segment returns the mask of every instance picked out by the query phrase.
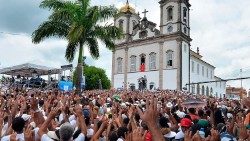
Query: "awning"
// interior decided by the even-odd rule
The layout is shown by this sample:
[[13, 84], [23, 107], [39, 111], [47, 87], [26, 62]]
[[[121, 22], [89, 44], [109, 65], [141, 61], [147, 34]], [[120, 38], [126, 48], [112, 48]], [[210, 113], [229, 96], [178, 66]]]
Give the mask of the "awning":
[[11, 75], [16, 76], [18, 75], [30, 77], [35, 73], [41, 76], [44, 75], [55, 74], [59, 74], [61, 71], [61, 69], [53, 68], [48, 67], [34, 64], [28, 63], [23, 64], [14, 66], [1, 69], [0, 70], [0, 74]]

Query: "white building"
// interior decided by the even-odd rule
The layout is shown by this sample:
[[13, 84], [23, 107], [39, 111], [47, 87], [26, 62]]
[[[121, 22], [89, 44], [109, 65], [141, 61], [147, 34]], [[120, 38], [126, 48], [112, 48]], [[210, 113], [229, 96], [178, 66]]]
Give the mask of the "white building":
[[[129, 4], [128, 2], [121, 8], [119, 13], [114, 20], [115, 25], [121, 28], [124, 33], [124, 38], [116, 41], [116, 48], [113, 53], [112, 66], [112, 85], [114, 88], [137, 89], [141, 88], [152, 89], [156, 88], [163, 89], [174, 89], [181, 90], [185, 88], [195, 93], [211, 94], [218, 94], [218, 96], [225, 93], [225, 84], [224, 82], [220, 88], [214, 83], [190, 84], [193, 83], [208, 81], [214, 81], [220, 79], [214, 76], [214, 71], [215, 67], [206, 62], [201, 59], [202, 57], [200, 54], [190, 50], [190, 43], [192, 40], [190, 37], [190, 20], [189, 13], [190, 7], [189, 0], [159, 0], [160, 8], [160, 30], [156, 29], [156, 23], [149, 21], [146, 17], [147, 10], [143, 11], [144, 16], [142, 19]], [[208, 93], [204, 92], [208, 90]]]

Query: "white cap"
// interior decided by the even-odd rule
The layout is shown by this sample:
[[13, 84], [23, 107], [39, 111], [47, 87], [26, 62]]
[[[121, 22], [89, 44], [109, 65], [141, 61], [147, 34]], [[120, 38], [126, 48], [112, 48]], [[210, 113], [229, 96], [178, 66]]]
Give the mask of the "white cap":
[[170, 108], [174, 105], [170, 102], [169, 102], [165, 105], [169, 108]]
[[23, 114], [21, 117], [26, 121], [28, 121], [31, 117], [31, 115]]

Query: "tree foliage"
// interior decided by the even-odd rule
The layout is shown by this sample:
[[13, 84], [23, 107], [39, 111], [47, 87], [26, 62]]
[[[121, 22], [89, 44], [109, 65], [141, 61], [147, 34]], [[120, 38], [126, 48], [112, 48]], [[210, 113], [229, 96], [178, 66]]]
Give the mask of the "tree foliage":
[[[85, 88], [86, 90], [90, 90], [99, 89], [99, 80], [101, 80], [102, 88], [105, 89], [110, 89], [111, 85], [111, 83], [106, 74], [105, 70], [101, 69], [103, 68], [94, 67], [96, 66], [91, 66], [85, 65], [87, 66], [84, 66], [85, 83], [86, 84]], [[74, 72], [74, 77], [73, 79], [75, 85], [76, 82], [76, 72]]]

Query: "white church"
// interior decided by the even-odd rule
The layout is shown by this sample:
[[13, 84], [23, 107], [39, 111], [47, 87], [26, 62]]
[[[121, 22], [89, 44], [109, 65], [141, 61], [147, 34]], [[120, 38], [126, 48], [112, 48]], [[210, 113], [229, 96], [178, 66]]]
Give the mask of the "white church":
[[149, 90], [156, 89], [186, 90], [195, 94], [213, 95], [219, 97], [223, 97], [226, 89], [226, 82], [214, 75], [215, 67], [202, 59], [202, 55], [199, 53], [199, 49], [193, 52], [190, 48], [190, 43], [192, 40], [190, 37], [190, 5], [189, 0], [159, 0], [160, 12], [160, 25], [158, 30], [155, 23], [147, 19], [146, 14], [148, 11], [141, 12], [144, 14], [142, 18], [129, 3], [128, 1], [124, 6], [120, 8], [119, 14], [115, 17], [114, 22], [116, 26], [121, 28], [125, 34], [123, 39], [115, 41], [116, 45], [115, 51], [113, 51], [112, 62], [112, 84], [113, 88], [132, 89], [145, 89]]

